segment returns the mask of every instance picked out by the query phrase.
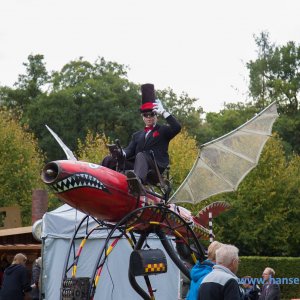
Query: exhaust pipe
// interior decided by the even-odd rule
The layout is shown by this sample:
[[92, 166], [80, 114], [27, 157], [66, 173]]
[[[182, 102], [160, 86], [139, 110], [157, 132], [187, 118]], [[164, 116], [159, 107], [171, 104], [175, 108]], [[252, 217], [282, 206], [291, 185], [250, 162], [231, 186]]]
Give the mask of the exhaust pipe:
[[51, 184], [55, 182], [57, 179], [60, 172], [58, 164], [54, 162], [49, 162], [51, 163], [46, 164], [42, 171], [41, 178], [43, 182], [47, 184]]

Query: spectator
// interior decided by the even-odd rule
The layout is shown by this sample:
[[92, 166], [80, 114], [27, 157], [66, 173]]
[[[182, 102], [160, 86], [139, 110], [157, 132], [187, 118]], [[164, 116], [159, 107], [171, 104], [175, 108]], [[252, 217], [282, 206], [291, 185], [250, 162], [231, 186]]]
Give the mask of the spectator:
[[32, 269], [32, 279], [31, 283], [35, 285], [35, 287], [33, 287], [31, 294], [32, 296], [32, 300], [38, 300], [41, 298], [39, 297], [40, 291], [39, 293], [40, 282], [41, 264], [41, 257], [38, 257], [33, 264]]
[[263, 272], [262, 276], [264, 280], [264, 285], [263, 285], [261, 294], [259, 298], [259, 300], [280, 300], [280, 288], [278, 284], [273, 283], [271, 279], [275, 277], [275, 272], [273, 268], [267, 267]]
[[4, 270], [10, 265], [7, 259], [7, 256], [5, 252], [1, 257], [0, 264], [0, 290], [2, 285], [3, 280]]
[[243, 292], [244, 293], [243, 300], [258, 300], [260, 294], [260, 290], [259, 286], [254, 283], [253, 285], [251, 281], [251, 276], [245, 276], [243, 277], [244, 283], [242, 286]]
[[27, 259], [25, 255], [21, 253], [15, 254], [15, 256], [11, 265], [5, 269], [4, 274], [2, 288], [0, 294], [0, 300], [24, 300], [25, 292], [29, 292], [32, 288], [29, 281], [27, 271], [25, 266]]
[[213, 270], [209, 274], [205, 276], [200, 286], [198, 294], [198, 300], [241, 300], [242, 294], [239, 287], [238, 280], [235, 274], [237, 273], [239, 261], [238, 254], [239, 249], [232, 245], [224, 245], [216, 250], [216, 265], [213, 266]]
[[198, 296], [198, 290], [201, 283], [204, 277], [213, 270], [213, 266], [215, 265], [216, 261], [216, 250], [220, 248], [223, 244], [217, 241], [213, 241], [209, 246], [207, 251], [208, 259], [202, 262], [197, 261], [197, 262], [193, 267], [191, 270], [191, 279], [190, 288], [189, 292], [187, 296], [187, 300], [196, 300]]

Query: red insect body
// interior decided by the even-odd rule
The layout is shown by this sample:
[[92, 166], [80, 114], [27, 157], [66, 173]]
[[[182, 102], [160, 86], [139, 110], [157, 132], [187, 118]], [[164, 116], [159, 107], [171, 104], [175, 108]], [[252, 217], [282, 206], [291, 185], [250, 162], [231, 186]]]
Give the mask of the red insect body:
[[[62, 201], [83, 212], [104, 221], [111, 222], [118, 222], [125, 216], [137, 208], [154, 205], [160, 203], [161, 199], [150, 194], [148, 194], [137, 199], [129, 193], [127, 181], [125, 175], [99, 165], [80, 161], [63, 160], [52, 162], [46, 165], [42, 174], [42, 178], [44, 182], [52, 187], [57, 195]], [[168, 208], [180, 215], [185, 221], [189, 222], [197, 237], [204, 239], [208, 238], [208, 230], [201, 225], [195, 216], [194, 218], [189, 211], [182, 207], [170, 204]], [[150, 221], [155, 221], [160, 222], [162, 219], [161, 211], [154, 208], [150, 208], [141, 212], [138, 218], [132, 219], [132, 224], [140, 224], [138, 230], [146, 229]], [[184, 235], [185, 231], [180, 226], [180, 224], [170, 216], [164, 221], [173, 226], [179, 226], [177, 231]]]

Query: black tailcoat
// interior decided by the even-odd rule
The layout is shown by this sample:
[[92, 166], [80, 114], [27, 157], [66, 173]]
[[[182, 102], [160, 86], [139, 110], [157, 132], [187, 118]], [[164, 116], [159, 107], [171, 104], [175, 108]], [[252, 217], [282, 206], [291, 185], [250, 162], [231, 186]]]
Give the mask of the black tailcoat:
[[157, 163], [160, 168], [165, 168], [169, 165], [169, 161], [168, 148], [170, 140], [176, 136], [181, 130], [181, 126], [175, 118], [171, 115], [166, 118], [168, 125], [163, 125], [157, 124], [151, 132], [150, 132], [145, 139], [145, 131], [141, 130], [136, 132], [132, 135], [132, 139], [130, 143], [124, 150], [126, 154], [126, 159], [134, 158], [137, 153], [142, 152], [150, 153], [151, 149], [153, 151]]

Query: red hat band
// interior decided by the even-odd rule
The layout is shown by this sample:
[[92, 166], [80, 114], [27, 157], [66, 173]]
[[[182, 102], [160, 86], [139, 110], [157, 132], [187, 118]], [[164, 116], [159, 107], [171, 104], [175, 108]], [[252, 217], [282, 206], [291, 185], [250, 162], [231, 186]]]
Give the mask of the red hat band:
[[143, 104], [140, 106], [140, 111], [149, 111], [153, 110], [154, 106], [154, 103], [152, 102], [147, 102]]

